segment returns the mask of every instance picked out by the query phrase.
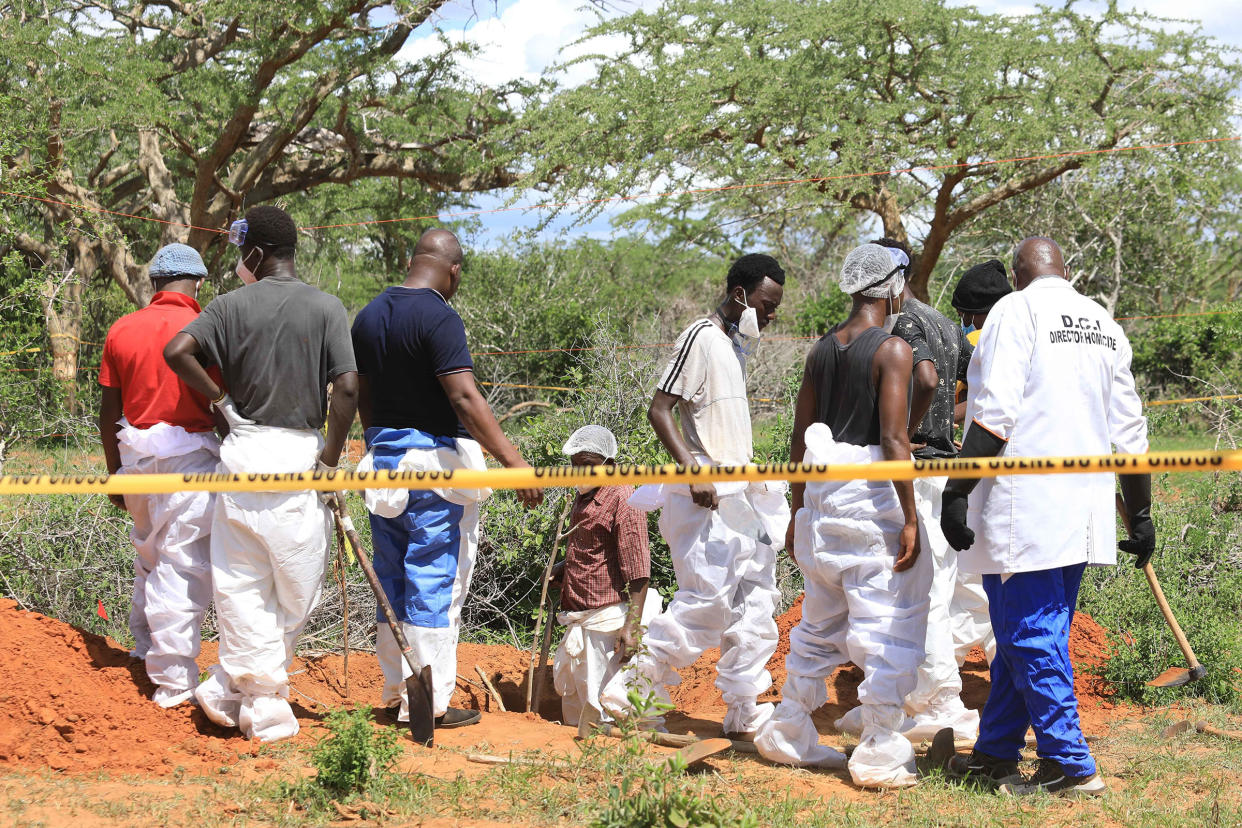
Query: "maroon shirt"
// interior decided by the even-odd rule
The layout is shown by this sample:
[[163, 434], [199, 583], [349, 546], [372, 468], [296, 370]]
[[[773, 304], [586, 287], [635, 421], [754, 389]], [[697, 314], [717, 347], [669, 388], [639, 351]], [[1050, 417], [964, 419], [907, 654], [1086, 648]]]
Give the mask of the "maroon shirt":
[[627, 501], [634, 489], [628, 486], [599, 487], [576, 498], [569, 525], [577, 527], [568, 538], [561, 608], [570, 611], [595, 609], [627, 600], [626, 584], [636, 579], [650, 576], [650, 557], [646, 514], [630, 506]]

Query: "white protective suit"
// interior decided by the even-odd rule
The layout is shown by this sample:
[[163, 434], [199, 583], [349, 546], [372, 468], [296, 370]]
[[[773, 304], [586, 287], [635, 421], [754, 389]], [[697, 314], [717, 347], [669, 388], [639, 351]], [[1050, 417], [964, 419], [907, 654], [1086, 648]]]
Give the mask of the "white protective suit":
[[[995, 652], [995, 641], [988, 616], [988, 608], [980, 577], [965, 575], [957, 568], [957, 554], [948, 543], [940, 528], [941, 499], [947, 478], [919, 478], [914, 481], [917, 507], [924, 541], [923, 553], [930, 555], [934, 566], [928, 617], [924, 660], [918, 671], [918, 684], [905, 701], [907, 716], [901, 731], [913, 741], [931, 739], [941, 728], [952, 727], [958, 739], [973, 739], [978, 733], [979, 713], [965, 707], [960, 698], [962, 686], [959, 668], [973, 646], [982, 646], [990, 662]], [[861, 707], [855, 707], [834, 723], [837, 731], [859, 735], [862, 730]]]
[[[125, 496], [125, 504], [134, 521], [130, 536], [135, 548], [133, 599], [128, 623], [135, 641], [134, 656], [144, 659], [149, 678], [157, 685], [154, 700], [162, 706], [172, 706], [188, 699], [198, 682], [197, 658], [201, 644], [201, 624], [211, 598], [211, 579], [209, 542], [214, 494], [198, 491], [182, 491], [166, 494]], [[191, 474], [214, 472], [218, 463], [219, 441], [213, 432], [193, 432], [162, 422], [144, 430], [133, 426], [122, 418], [118, 435], [122, 474], [170, 473]]]
[[[667, 701], [665, 686], [681, 683], [677, 670], [690, 666], [707, 649], [720, 646], [717, 685], [728, 708], [723, 724], [726, 733], [751, 733], [771, 716], [772, 704], [757, 705], [756, 698], [773, 683], [766, 666], [778, 643], [778, 631], [774, 616], [779, 596], [775, 580], [775, 555], [782, 547], [789, 519], [786, 483], [716, 483], [720, 504], [716, 511], [699, 507], [691, 499], [688, 485], [661, 486], [663, 497], [647, 498], [652, 489], [642, 486], [630, 500], [631, 505], [647, 509], [663, 500], [659, 529], [669, 545], [678, 588], [666, 610], [653, 619], [644, 638], [645, 649], [605, 685], [599, 701], [613, 715], [623, 715], [631, 709], [626, 696], [629, 687], [651, 685], [660, 700]], [[746, 515], [749, 519], [726, 520], [726, 515]], [[767, 542], [752, 535], [765, 533]]]
[[[584, 707], [589, 706], [602, 711], [599, 695], [604, 686], [621, 667], [621, 659], [615, 648], [629, 609], [629, 603], [625, 601], [592, 610], [558, 612], [557, 621], [567, 628], [553, 658], [553, 680], [556, 691], [561, 696], [563, 724], [577, 726]], [[648, 588], [639, 621], [645, 628], [661, 609], [661, 601], [658, 592]]]
[[[827, 701], [825, 679], [839, 666], [851, 661], [863, 668], [864, 679], [858, 689], [863, 727], [861, 741], [847, 763], [854, 783], [863, 786], [906, 786], [916, 782], [913, 745], [899, 731], [904, 721], [903, 702], [916, 685], [916, 672], [923, 659], [932, 568], [931, 555], [920, 554], [913, 568], [899, 574], [893, 571], [904, 516], [892, 484], [886, 481], [811, 482], [806, 488], [803, 507], [795, 517], [795, 555], [806, 584], [801, 620], [791, 633], [782, 700], [771, 720], [761, 728], [755, 742], [761, 754], [772, 761], [798, 765], [830, 765], [841, 761], [840, 753], [822, 745], [810, 714]], [[827, 426], [818, 422], [805, 431], [806, 463], [856, 463], [882, 460], [880, 448], [835, 443]]]
[[[239, 726], [247, 737], [269, 742], [294, 736], [300, 728], [288, 702], [288, 669], [293, 659], [296, 640], [317, 600], [328, 556], [331, 516], [315, 491], [219, 493], [216, 500], [210, 548], [219, 640], [219, 661], [195, 694], [209, 719], [225, 727]], [[243, 418], [229, 406], [225, 410], [232, 429], [220, 449], [220, 471], [229, 473], [302, 472], [313, 470], [324, 443], [317, 431], [261, 426]]]
[[[999, 300], [990, 312], [968, 369], [967, 429], [979, 427], [1008, 442], [997, 462], [1016, 457], [1107, 455], [1115, 447], [1122, 453], [1144, 453], [1148, 450], [1147, 427], [1131, 370], [1132, 349], [1123, 331], [1102, 306], [1077, 292], [1066, 279], [1045, 275]], [[960, 566], [968, 573], [989, 574], [1042, 571], [1081, 563], [1111, 565], [1116, 563], [1115, 475], [1107, 473], [1007, 475], [982, 479], [970, 495], [967, 524], [976, 534], [975, 543], [959, 555]]]
[[[447, 626], [433, 627], [399, 621], [416, 664], [432, 666], [433, 714], [437, 717], [446, 713], [456, 686], [457, 656], [462, 607], [468, 592], [478, 547], [480, 505], [491, 493], [491, 489], [467, 489], [439, 488], [430, 490], [441, 499], [464, 508], [457, 528], [460, 535], [457, 556], [457, 567], [446, 615]], [[392, 471], [486, 470], [487, 466], [481, 447], [474, 439], [456, 437], [454, 447], [412, 448], [406, 450]], [[406, 680], [413, 674], [388, 623], [378, 622], [376, 638], [376, 652], [384, 678], [381, 703], [386, 707], [399, 706], [397, 721], [408, 722], [409, 716]], [[371, 489], [363, 492], [369, 512], [384, 518], [396, 518], [406, 511], [410, 497], [409, 489]], [[376, 470], [373, 450], [366, 453], [356, 469], [360, 472]], [[400, 620], [401, 610], [397, 606], [396, 611]]]

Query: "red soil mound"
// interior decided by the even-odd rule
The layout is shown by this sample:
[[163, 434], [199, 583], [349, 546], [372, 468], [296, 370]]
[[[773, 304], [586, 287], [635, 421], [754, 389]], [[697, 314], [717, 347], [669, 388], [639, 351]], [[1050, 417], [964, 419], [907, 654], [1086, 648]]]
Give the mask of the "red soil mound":
[[[164, 711], [149, 700], [154, 689], [141, 662], [131, 658], [121, 645], [39, 614], [21, 611], [12, 600], [0, 600], [0, 743], [0, 766], [19, 765], [69, 771], [107, 770], [164, 774], [181, 767], [194, 771], [212, 770], [254, 753], [257, 746], [242, 738], [238, 731], [215, 726], [192, 704]], [[304, 729], [298, 741], [314, 741], [319, 735], [314, 725], [326, 710], [345, 706], [380, 705], [383, 678], [373, 653], [352, 653], [348, 673], [349, 691], [346, 695], [344, 661], [341, 655], [294, 661], [291, 700]], [[528, 654], [509, 647], [465, 644], [459, 647], [459, 670], [470, 682], [459, 681], [454, 706], [495, 711], [498, 707], [487, 697], [474, 667], [483, 668], [510, 710], [524, 710]], [[542, 711], [549, 718], [559, 718], [559, 700], [550, 685], [550, 671], [545, 667]], [[205, 642], [199, 662], [203, 669], [216, 661], [217, 645]]]
[[171, 772], [176, 766], [219, 766], [249, 747], [239, 735], [214, 726], [192, 705], [164, 711], [148, 700], [153, 689], [142, 665], [116, 643], [38, 614], [20, 611], [12, 601], [0, 601], [0, 763], [80, 771], [105, 768], [129, 771]]

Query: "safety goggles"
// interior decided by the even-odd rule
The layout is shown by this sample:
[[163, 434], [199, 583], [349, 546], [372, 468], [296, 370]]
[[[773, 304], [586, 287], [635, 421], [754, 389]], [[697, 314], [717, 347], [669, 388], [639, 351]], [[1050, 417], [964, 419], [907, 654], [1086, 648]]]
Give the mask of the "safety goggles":
[[239, 247], [244, 243], [249, 225], [245, 219], [238, 219], [233, 222], [230, 227], [228, 233], [228, 242]]
[[898, 264], [884, 276], [861, 288], [858, 292], [864, 292], [880, 286], [888, 281], [891, 277], [900, 272], [904, 275], [907, 269], [906, 265]]

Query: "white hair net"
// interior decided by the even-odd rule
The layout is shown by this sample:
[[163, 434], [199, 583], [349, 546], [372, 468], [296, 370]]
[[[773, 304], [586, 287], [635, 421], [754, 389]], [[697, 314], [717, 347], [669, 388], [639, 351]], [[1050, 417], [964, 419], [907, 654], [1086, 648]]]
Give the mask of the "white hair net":
[[855, 248], [848, 254], [842, 267], [840, 279], [840, 287], [843, 292], [850, 295], [861, 292], [865, 296], [876, 298], [898, 295], [905, 287], [904, 270], [898, 269], [891, 252], [897, 252], [876, 244], [868, 243]]
[[570, 457], [579, 452], [589, 452], [597, 454], [607, 459], [615, 460], [618, 448], [616, 438], [610, 430], [602, 426], [596, 425], [586, 425], [576, 430], [569, 438], [563, 447], [563, 453]]

